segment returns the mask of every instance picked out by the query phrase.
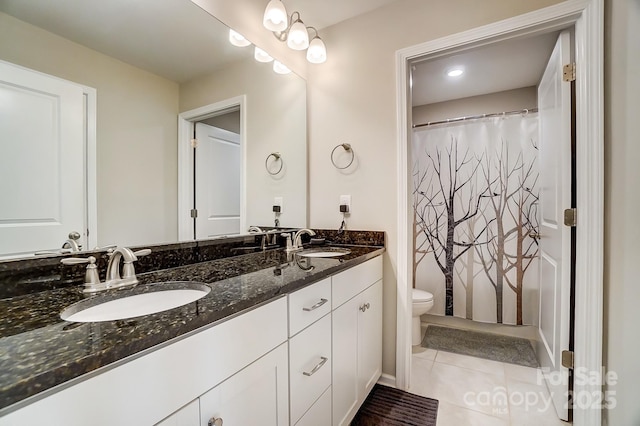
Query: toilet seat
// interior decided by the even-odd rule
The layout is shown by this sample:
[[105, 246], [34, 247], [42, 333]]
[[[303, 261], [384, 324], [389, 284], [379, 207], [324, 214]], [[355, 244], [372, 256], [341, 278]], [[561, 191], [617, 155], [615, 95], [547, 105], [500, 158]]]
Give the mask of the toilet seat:
[[430, 293], [426, 291], [414, 288], [412, 291], [412, 296], [413, 302], [428, 302], [433, 301], [433, 295]]

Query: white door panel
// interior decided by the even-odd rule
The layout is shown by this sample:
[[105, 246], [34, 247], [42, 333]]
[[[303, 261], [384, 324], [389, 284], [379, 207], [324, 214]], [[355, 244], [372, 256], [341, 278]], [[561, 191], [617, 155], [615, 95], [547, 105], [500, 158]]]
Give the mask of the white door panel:
[[[548, 63], [538, 88], [538, 102], [540, 122], [540, 157], [541, 179], [540, 202], [540, 251], [541, 255], [540, 270], [540, 333], [545, 349], [538, 354], [543, 371], [553, 374], [555, 380], [546, 380], [557, 412], [561, 419], [568, 420], [568, 370], [560, 364], [562, 351], [569, 349], [571, 268], [571, 229], [563, 224], [563, 211], [571, 206], [571, 83], [563, 81], [563, 65], [571, 62], [569, 32], [563, 32], [559, 37]], [[565, 380], [556, 380], [561, 374]]]
[[0, 61], [0, 171], [2, 175], [0, 182], [0, 256], [31, 252], [39, 250], [60, 248], [72, 230], [82, 234], [82, 243], [86, 242], [85, 228], [84, 159], [84, 97], [82, 87], [66, 81]]
[[208, 238], [221, 235], [236, 234], [240, 233], [241, 191], [241, 147], [239, 135], [201, 123], [196, 123], [196, 137], [198, 144], [196, 151], [196, 180], [195, 184], [197, 217], [196, 222], [196, 239]]

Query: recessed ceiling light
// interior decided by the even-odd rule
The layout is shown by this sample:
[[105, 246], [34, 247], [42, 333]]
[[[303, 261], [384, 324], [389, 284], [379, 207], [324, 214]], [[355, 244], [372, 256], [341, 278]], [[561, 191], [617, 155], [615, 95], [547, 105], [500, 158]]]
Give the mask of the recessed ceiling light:
[[450, 77], [457, 77], [461, 76], [464, 72], [465, 71], [461, 68], [452, 68], [447, 71], [447, 75]]

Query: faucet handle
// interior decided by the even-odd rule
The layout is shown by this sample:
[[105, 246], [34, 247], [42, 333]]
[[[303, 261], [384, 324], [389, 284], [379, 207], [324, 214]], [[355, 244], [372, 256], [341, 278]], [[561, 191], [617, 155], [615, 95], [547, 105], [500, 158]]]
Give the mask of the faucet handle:
[[286, 250], [290, 251], [292, 248], [292, 243], [291, 234], [289, 233], [283, 233], [279, 236], [286, 238]]
[[88, 263], [86, 270], [85, 277], [85, 282], [84, 284], [85, 288], [82, 292], [88, 293], [92, 293], [99, 290], [101, 285], [96, 265], [95, 264], [96, 260], [94, 256], [90, 256], [86, 258], [66, 258], [61, 260], [61, 263], [68, 265], [81, 264]]
[[148, 249], [143, 249], [133, 252], [133, 253], [136, 257], [140, 257], [148, 255], [151, 253], [151, 249], [150, 249], [146, 248]]
[[92, 256], [90, 256], [86, 258], [73, 258], [75, 257], [61, 259], [61, 261], [60, 262], [66, 265], [82, 264], [87, 263], [91, 264], [95, 264], [96, 259]]

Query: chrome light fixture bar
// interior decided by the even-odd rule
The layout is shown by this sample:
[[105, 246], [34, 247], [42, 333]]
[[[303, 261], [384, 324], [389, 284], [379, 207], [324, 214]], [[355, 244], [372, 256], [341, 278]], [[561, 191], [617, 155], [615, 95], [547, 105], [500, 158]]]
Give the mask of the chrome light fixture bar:
[[[288, 47], [294, 50], [307, 50], [306, 58], [311, 63], [317, 64], [325, 62], [327, 58], [326, 47], [315, 28], [306, 26], [302, 20], [299, 12], [295, 11], [289, 17], [281, 0], [271, 0], [266, 7], [263, 20], [263, 24], [265, 28], [273, 32], [274, 36], [279, 40], [287, 43]], [[310, 30], [314, 31], [315, 35], [310, 42], [309, 35]]]

